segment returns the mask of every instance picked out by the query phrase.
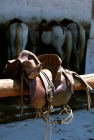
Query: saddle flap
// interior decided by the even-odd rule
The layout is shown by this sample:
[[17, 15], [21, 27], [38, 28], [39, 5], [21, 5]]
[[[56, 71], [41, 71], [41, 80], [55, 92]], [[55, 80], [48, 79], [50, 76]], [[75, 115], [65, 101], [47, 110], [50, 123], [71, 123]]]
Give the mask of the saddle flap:
[[6, 78], [11, 78], [12, 79], [16, 77], [20, 77], [21, 73], [21, 68], [22, 70], [21, 65], [21, 61], [18, 59], [14, 60], [16, 59], [12, 60], [9, 60], [5, 67], [5, 68], [4, 72], [3, 72]]
[[22, 62], [22, 65], [24, 72], [25, 73], [27, 78], [29, 79], [33, 79], [39, 75], [38, 67], [39, 68], [38, 66], [40, 66], [40, 65], [36, 66], [34, 60], [32, 59], [30, 60], [26, 60]]

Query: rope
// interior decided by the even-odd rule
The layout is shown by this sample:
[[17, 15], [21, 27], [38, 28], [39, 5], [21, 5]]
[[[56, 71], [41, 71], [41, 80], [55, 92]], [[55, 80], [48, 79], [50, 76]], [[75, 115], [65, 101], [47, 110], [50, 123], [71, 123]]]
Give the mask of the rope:
[[59, 117], [62, 113], [63, 112], [65, 111], [68, 115], [68, 117], [62, 120], [61, 123], [62, 125], [62, 123], [67, 124], [71, 123], [74, 117], [73, 112], [72, 114], [72, 110], [68, 105], [66, 106], [62, 106], [65, 108], [59, 113]]
[[[59, 114], [59, 119], [54, 121], [53, 123], [58, 124], [63, 124], [61, 123], [67, 124], [71, 123], [74, 117], [73, 112], [72, 114], [72, 110], [68, 105], [64, 105], [63, 108], [63, 109]], [[60, 119], [61, 114], [65, 111], [68, 115], [69, 116], [65, 118], [61, 120]]]
[[50, 140], [51, 140], [52, 127], [52, 125], [50, 119], [50, 111], [48, 109], [47, 114], [46, 127], [46, 131], [45, 140], [47, 140], [48, 136], [48, 132], [50, 129]]
[[24, 109], [23, 106], [23, 83], [24, 73], [22, 71], [21, 78], [21, 105], [20, 103], [21, 111], [21, 117], [23, 114]]
[[48, 76], [45, 72], [41, 71], [41, 72], [44, 76], [46, 79], [48, 83], [48, 93], [46, 93], [47, 95], [47, 99], [51, 105], [52, 102], [54, 89], [54, 85], [51, 81]]

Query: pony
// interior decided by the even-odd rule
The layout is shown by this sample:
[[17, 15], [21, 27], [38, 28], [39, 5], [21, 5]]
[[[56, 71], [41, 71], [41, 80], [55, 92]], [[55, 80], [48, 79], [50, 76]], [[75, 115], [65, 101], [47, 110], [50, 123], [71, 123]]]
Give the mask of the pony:
[[80, 71], [80, 67], [83, 62], [84, 58], [85, 52], [86, 39], [85, 30], [82, 25], [77, 23], [72, 20], [68, 19], [64, 18], [66, 19], [62, 19], [64, 20], [60, 21], [60, 25], [65, 27], [69, 30], [71, 31], [72, 37], [72, 50], [75, 56], [75, 64], [74, 68], [76, 72], [79, 72]]
[[29, 37], [31, 44], [31, 50], [35, 55], [37, 50], [37, 49], [40, 42], [44, 43], [44, 51], [45, 49], [45, 45], [47, 46], [52, 45], [61, 59], [66, 61], [67, 68], [70, 69], [70, 57], [72, 49], [72, 37], [71, 32], [64, 27], [61, 27], [57, 22], [53, 20], [47, 23], [46, 20], [43, 19], [41, 22], [37, 22], [27, 23], [29, 30]]
[[[84, 87], [85, 85], [86, 92], [88, 88], [88, 87], [86, 83], [81, 79], [79, 75], [78, 76], [75, 72], [67, 71], [69, 70], [64, 70], [62, 66], [61, 68], [62, 61], [60, 57], [54, 54], [47, 54], [39, 55], [37, 58], [35, 54], [26, 50], [22, 51], [17, 59], [11, 63], [10, 64], [8, 63], [5, 69], [6, 76], [9, 76], [13, 78], [20, 72], [19, 68], [21, 68], [22, 74], [25, 73], [23, 74], [25, 75], [21, 76], [21, 83], [23, 77], [27, 83], [29, 88], [30, 98], [31, 105], [37, 110], [38, 110], [38, 114], [40, 112], [42, 118], [46, 114], [54, 111], [54, 107], [60, 107], [62, 104], [64, 107], [64, 111], [71, 115], [69, 115], [68, 119], [70, 118], [71, 120], [72, 115], [71, 111], [68, 105], [68, 103], [71, 98], [73, 92], [74, 77], [83, 82]], [[90, 106], [91, 100], [89, 92], [87, 92], [88, 101], [88, 111], [90, 110]], [[58, 120], [54, 122], [56, 122], [61, 124], [65, 121], [60, 120], [59, 122]], [[21, 88], [21, 91], [23, 91], [23, 85]], [[54, 59], [55, 63], [54, 65], [53, 61]], [[17, 67], [14, 67], [14, 63], [15, 65]], [[23, 95], [21, 92], [21, 96]], [[16, 74], [15, 72], [16, 70]]]
[[18, 57], [20, 52], [25, 49], [27, 43], [28, 37], [28, 26], [25, 24], [24, 24], [22, 20], [15, 18], [12, 20], [6, 21], [3, 25], [3, 27], [7, 43], [8, 49], [8, 58], [9, 60], [15, 58], [16, 56], [16, 58]]

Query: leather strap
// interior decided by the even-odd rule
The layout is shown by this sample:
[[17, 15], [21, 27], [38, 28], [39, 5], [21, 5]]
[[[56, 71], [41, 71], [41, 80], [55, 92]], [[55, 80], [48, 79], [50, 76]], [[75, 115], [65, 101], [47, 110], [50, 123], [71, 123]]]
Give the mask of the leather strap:
[[48, 84], [47, 80], [41, 71], [39, 74], [43, 82], [45, 89], [47, 95], [48, 93]]
[[45, 89], [47, 97], [48, 102], [49, 100], [49, 102], [51, 106], [53, 95], [54, 89], [54, 85], [49, 77], [46, 73], [47, 72], [41, 71], [39, 74], [43, 82]]

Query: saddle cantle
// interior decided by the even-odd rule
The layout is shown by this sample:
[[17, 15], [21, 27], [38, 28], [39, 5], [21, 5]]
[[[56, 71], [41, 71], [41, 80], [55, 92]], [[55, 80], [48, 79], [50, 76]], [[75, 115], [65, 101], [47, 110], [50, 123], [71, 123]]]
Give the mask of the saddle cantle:
[[41, 63], [44, 63], [42, 65], [42, 69], [47, 69], [51, 71], [52, 75], [53, 82], [55, 80], [61, 80], [61, 74], [62, 76], [61, 67], [62, 61], [60, 57], [54, 54], [42, 54], [44, 55], [39, 55], [38, 58]]
[[38, 58], [41, 63], [43, 63], [42, 68], [43, 69], [47, 69], [51, 71], [52, 75], [52, 79], [53, 83], [56, 81], [60, 81], [61, 83], [62, 79], [62, 74], [64, 76], [70, 88], [72, 94], [73, 92], [73, 86], [74, 82], [72, 74], [66, 72], [66, 70], [61, 66], [62, 62], [61, 58], [57, 55], [53, 54], [42, 54], [44, 55], [39, 55]]
[[[60, 23], [61, 25], [66, 27], [68, 24], [75, 23], [73, 20], [64, 18]], [[76, 24], [77, 24], [77, 23], [76, 22]]]
[[47, 31], [51, 31], [51, 28], [56, 25], [58, 26], [59, 24], [54, 20], [53, 20], [48, 23], [46, 23], [48, 22], [43, 19], [39, 25], [37, 27], [35, 31], [42, 31], [40, 32]]
[[23, 21], [17, 18], [14, 18], [14, 19], [10, 21], [10, 22], [6, 28], [6, 32], [7, 32], [10, 26], [11, 25], [15, 23], [18, 23], [17, 27], [20, 23], [23, 23]]

